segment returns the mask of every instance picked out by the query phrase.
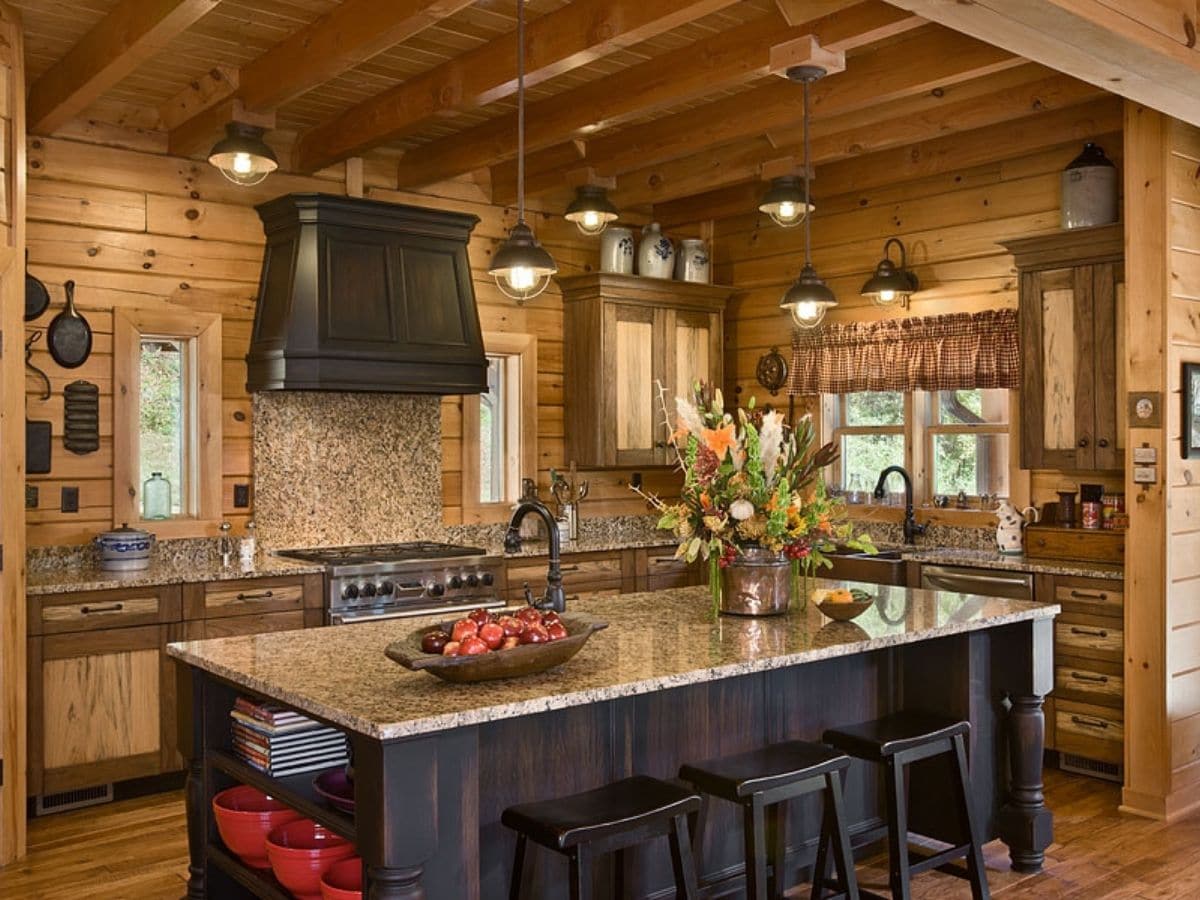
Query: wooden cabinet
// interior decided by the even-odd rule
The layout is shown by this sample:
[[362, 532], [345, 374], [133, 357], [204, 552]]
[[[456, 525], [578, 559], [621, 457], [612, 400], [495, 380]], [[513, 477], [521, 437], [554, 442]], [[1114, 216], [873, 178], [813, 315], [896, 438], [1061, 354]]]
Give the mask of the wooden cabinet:
[[[597, 552], [563, 554], [561, 561], [564, 589], [569, 603], [575, 600], [631, 592], [636, 588], [633, 551], [614, 550]], [[508, 586], [506, 600], [516, 603], [524, 600], [524, 585], [528, 584], [535, 597], [544, 592], [548, 558], [541, 556], [508, 560], [506, 578]]]
[[636, 589], [640, 591], [654, 591], [703, 584], [707, 584], [707, 566], [699, 561], [690, 564], [675, 556], [675, 546], [657, 548], [639, 549], [635, 551], [635, 567], [637, 582]]
[[1114, 470], [1123, 467], [1124, 405], [1124, 314], [1123, 227], [1116, 225], [1003, 242], [1013, 254], [1019, 272], [1022, 370], [1021, 464], [1025, 469]]
[[183, 586], [183, 611], [186, 622], [185, 631], [188, 640], [274, 632], [323, 625], [323, 576], [317, 575], [285, 576], [189, 584]]
[[671, 411], [675, 395], [684, 393], [694, 381], [722, 384], [723, 310], [732, 289], [711, 285], [601, 273], [559, 279], [565, 307], [566, 423], [567, 455], [583, 467], [662, 466], [670, 462], [659, 385]]
[[52, 793], [160, 773], [176, 767], [173, 669], [164, 652], [165, 644], [179, 636], [180, 588], [175, 586], [30, 597], [28, 652], [28, 772], [30, 794]]

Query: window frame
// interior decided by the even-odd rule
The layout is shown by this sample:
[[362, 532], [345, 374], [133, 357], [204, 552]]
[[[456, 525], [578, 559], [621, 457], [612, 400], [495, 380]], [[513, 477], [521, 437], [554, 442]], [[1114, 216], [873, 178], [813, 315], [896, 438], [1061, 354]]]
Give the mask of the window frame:
[[500, 501], [485, 503], [480, 500], [480, 465], [478, 447], [481, 438], [479, 426], [480, 398], [478, 394], [464, 395], [462, 404], [461, 487], [462, 522], [466, 524], [506, 522], [518, 497], [522, 478], [537, 478], [537, 423], [538, 401], [537, 339], [535, 335], [523, 333], [485, 333], [484, 338], [485, 353], [490, 356], [516, 357], [518, 364], [508, 375], [506, 390], [518, 387], [519, 397], [516, 403], [508, 401], [505, 423], [507, 448], [517, 447], [517, 477], [512, 488], [518, 495]]
[[[163, 538], [206, 536], [217, 533], [222, 516], [223, 479], [222, 434], [222, 318], [219, 314], [187, 310], [115, 308], [113, 314], [114, 429], [113, 434], [113, 526], [130, 522]], [[142, 518], [140, 456], [140, 359], [143, 336], [187, 340], [192, 344], [189, 380], [184, 400], [191, 427], [185, 447], [185, 460], [189, 470], [188, 487], [196, 513], [163, 520], [149, 520]]]
[[[942, 424], [938, 391], [922, 391], [919, 400], [924, 406], [924, 415], [920, 417], [924, 433], [924, 451], [927, 462], [925, 483], [923, 492], [925, 500], [933, 500], [937, 495], [935, 491], [936, 481], [934, 444], [938, 435], [981, 434], [1003, 435], [1009, 438], [1008, 452], [1005, 467], [1009, 472], [1009, 496], [1013, 492], [1012, 463], [1013, 439], [1009, 422], [969, 424]], [[968, 500], [980, 500], [980, 493], [967, 494]], [[1008, 403], [1011, 420], [1012, 391], [1008, 390]]]
[[[838, 449], [838, 456], [833, 466], [833, 482], [845, 490], [842, 462], [842, 438], [847, 435], [898, 434], [904, 437], [904, 467], [910, 472], [914, 471], [914, 448], [917, 444], [913, 437], [914, 409], [912, 392], [902, 392], [904, 422], [900, 425], [878, 426], [853, 426], [841, 424], [847, 421], [846, 404], [847, 394], [835, 394], [822, 395], [822, 421], [829, 424], [825, 432]], [[873, 491], [875, 484], [869, 484], [865, 490]]]

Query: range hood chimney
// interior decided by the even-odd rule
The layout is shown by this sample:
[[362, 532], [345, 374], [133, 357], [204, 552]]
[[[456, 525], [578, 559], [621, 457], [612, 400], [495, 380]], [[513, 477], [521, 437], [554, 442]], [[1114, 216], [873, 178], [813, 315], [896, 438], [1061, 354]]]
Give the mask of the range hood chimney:
[[478, 220], [476, 216], [390, 203], [314, 193], [284, 195], [257, 207], [267, 239], [248, 360], [247, 392], [274, 390], [360, 391], [420, 394], [482, 393], [487, 390], [487, 367], [467, 251], [469, 237]]

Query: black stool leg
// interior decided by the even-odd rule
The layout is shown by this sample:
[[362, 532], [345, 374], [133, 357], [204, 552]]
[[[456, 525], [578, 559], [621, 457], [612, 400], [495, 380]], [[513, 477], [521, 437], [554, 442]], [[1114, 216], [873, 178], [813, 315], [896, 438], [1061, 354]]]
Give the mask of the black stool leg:
[[614, 889], [613, 896], [619, 900], [624, 900], [626, 893], [625, 885], [626, 879], [626, 852], [624, 848], [614, 851]]
[[835, 856], [840, 875], [839, 888], [849, 900], [859, 900], [860, 896], [857, 881], [852, 847], [848, 831], [840, 773], [832, 772], [827, 775], [826, 803], [827, 808], [832, 810], [832, 825], [830, 836], [833, 842]]
[[744, 806], [744, 834], [747, 893], [748, 900], [767, 900], [765, 811], [760, 795], [755, 795], [750, 803]]
[[688, 835], [687, 816], [680, 815], [673, 818], [672, 826], [669, 836], [670, 849], [675, 880], [677, 900], [698, 900], [699, 894], [698, 882], [692, 847]]
[[509, 900], [520, 900], [523, 873], [527, 839], [524, 834], [518, 834], [510, 885]]
[[569, 856], [569, 870], [570, 900], [590, 900], [592, 894], [591, 863], [591, 852], [585, 844], [571, 849]]
[[887, 800], [889, 833], [889, 878], [891, 893], [894, 900], [911, 900], [907, 815], [907, 804], [904, 785], [905, 765], [892, 756], [886, 760], [887, 783], [885, 792]]
[[956, 784], [962, 818], [969, 841], [969, 846], [966, 859], [973, 900], [989, 900], [990, 895], [978, 828], [970, 801], [971, 788], [963, 734], [953, 736], [955, 766], [957, 773]]
[[786, 857], [786, 826], [788, 806], [786, 802], [777, 802], [770, 811], [770, 850], [769, 861], [771, 868], [768, 893], [771, 900], [784, 900]]
[[821, 900], [825, 894], [825, 888], [829, 884], [828, 873], [828, 852], [830, 847], [832, 835], [832, 808], [828, 787], [823, 795], [823, 812], [816, 857], [814, 862], [812, 878], [811, 900]]

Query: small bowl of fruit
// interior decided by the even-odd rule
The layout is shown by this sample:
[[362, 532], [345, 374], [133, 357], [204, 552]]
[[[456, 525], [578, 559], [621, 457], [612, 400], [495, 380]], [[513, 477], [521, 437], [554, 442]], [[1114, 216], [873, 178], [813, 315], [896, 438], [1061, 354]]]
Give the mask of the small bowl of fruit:
[[824, 616], [839, 622], [845, 622], [855, 619], [873, 605], [875, 598], [863, 590], [856, 588], [839, 588], [831, 590], [817, 590], [812, 593], [811, 599]]
[[593, 633], [607, 627], [607, 623], [582, 615], [538, 610], [530, 605], [517, 610], [475, 610], [462, 619], [424, 628], [388, 646], [385, 652], [390, 659], [411, 670], [424, 670], [447, 681], [465, 683], [521, 676], [541, 672], [565, 663], [579, 651]]

